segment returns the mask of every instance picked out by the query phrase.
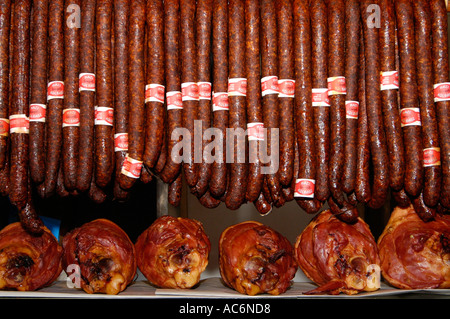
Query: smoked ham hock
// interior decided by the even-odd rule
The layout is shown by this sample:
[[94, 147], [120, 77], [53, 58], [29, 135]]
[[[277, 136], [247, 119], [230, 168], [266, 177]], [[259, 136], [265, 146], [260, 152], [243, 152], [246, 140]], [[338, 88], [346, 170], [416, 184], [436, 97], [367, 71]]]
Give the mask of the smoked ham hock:
[[423, 222], [411, 206], [407, 208], [395, 208], [383, 232], [378, 240], [378, 245], [381, 262], [381, 271], [383, 276], [392, 286], [403, 289], [450, 288], [450, 215], [436, 215], [433, 221]]
[[298, 237], [295, 246], [295, 255], [299, 266], [308, 278], [318, 285], [319, 287], [305, 294], [337, 294], [341, 293], [350, 294], [356, 294], [362, 291], [374, 291], [379, 289], [379, 267], [380, 261], [375, 240], [367, 224], [359, 216], [355, 223], [349, 224], [341, 221], [332, 214], [329, 210], [325, 210], [315, 217]]
[[209, 239], [205, 232], [202, 224], [196, 220], [181, 217], [177, 218], [170, 216], [163, 216], [159, 218], [138, 237], [136, 244], [137, 265], [146, 278], [154, 285], [163, 288], [191, 288], [199, 282], [201, 274], [206, 268], [211, 247]]
[[297, 268], [291, 243], [282, 235], [267, 226], [255, 221], [246, 221], [229, 227], [222, 232], [219, 242], [219, 254], [220, 270], [221, 276], [225, 284], [243, 294], [254, 295], [264, 293], [268, 293], [274, 295], [278, 295], [285, 292], [292, 284], [292, 280], [295, 275]]
[[61, 259], [62, 249], [49, 229], [43, 226], [43, 234], [39, 236], [34, 236], [25, 231], [20, 223], [16, 222], [8, 225], [0, 231], [0, 289], [13, 289], [21, 291], [33, 291], [51, 284], [58, 276], [62, 270], [61, 263]]
[[126, 233], [116, 224], [111, 221], [104, 219], [96, 219], [96, 220], [86, 223], [66, 234], [63, 239], [63, 268], [67, 271], [69, 265], [78, 265], [80, 268], [80, 284], [82, 289], [88, 293], [96, 293], [117, 294], [122, 291], [131, 283], [135, 276], [137, 268], [135, 258], [135, 249], [133, 244]]

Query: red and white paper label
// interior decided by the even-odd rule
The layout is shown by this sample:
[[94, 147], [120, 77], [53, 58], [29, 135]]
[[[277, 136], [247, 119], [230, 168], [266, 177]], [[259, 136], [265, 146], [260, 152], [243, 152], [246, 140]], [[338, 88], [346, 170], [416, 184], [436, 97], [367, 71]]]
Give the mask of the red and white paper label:
[[344, 76], [338, 76], [336, 77], [331, 77], [327, 79], [328, 85], [328, 95], [333, 95], [346, 94], [346, 80]]
[[261, 79], [261, 88], [262, 96], [268, 95], [271, 94], [279, 94], [278, 76], [266, 76]]
[[228, 95], [231, 96], [246, 96], [247, 88], [247, 79], [245, 78], [229, 78], [228, 83]]
[[346, 113], [346, 118], [349, 119], [358, 119], [359, 107], [359, 102], [357, 101], [345, 101]]
[[11, 115], [9, 118], [10, 129], [10, 133], [20, 133], [29, 134], [29, 118], [24, 114], [18, 114], [16, 115]]
[[95, 125], [104, 125], [113, 126], [114, 113], [114, 109], [113, 108], [105, 107], [101, 107], [97, 106], [96, 108], [95, 106]]
[[9, 134], [9, 119], [4, 118], [0, 118], [0, 136], [5, 136], [6, 138]]
[[289, 79], [279, 79], [278, 81], [279, 97], [292, 98], [296, 97], [295, 96], [295, 80]]
[[46, 120], [46, 108], [47, 108], [46, 104], [30, 104], [29, 111], [29, 121], [32, 122], [45, 122]]
[[150, 102], [157, 102], [164, 103], [164, 98], [165, 88], [163, 85], [157, 84], [149, 84], [145, 86], [145, 103]]
[[79, 91], [95, 91], [96, 87], [96, 78], [94, 73], [80, 73], [79, 76]]
[[58, 99], [64, 99], [64, 82], [62, 81], [53, 81], [48, 83], [47, 94], [47, 100]]
[[380, 77], [380, 90], [400, 89], [399, 88], [399, 78], [398, 71], [389, 71], [385, 72], [381, 72]]
[[322, 106], [330, 106], [330, 103], [328, 93], [328, 88], [313, 88], [312, 91], [312, 105], [313, 107]]
[[437, 166], [441, 166], [440, 155], [440, 148], [434, 147], [432, 148], [428, 148], [423, 150], [423, 167]]
[[248, 123], [247, 126], [248, 141], [255, 140], [259, 140], [263, 141], [264, 139], [264, 124], [260, 122], [256, 122], [252, 123]]
[[183, 101], [198, 101], [199, 99], [199, 91], [198, 84], [194, 82], [187, 82], [181, 84], [182, 100]]
[[68, 109], [64, 109], [63, 112], [63, 122], [62, 127], [75, 127], [80, 126], [80, 109], [74, 108], [70, 108]]
[[122, 170], [121, 168], [121, 173], [131, 178], [138, 179], [140, 176], [143, 163], [143, 161], [139, 161], [131, 158], [127, 155], [123, 163]]
[[448, 83], [443, 83], [435, 84], [434, 87], [434, 100], [435, 102], [446, 101], [450, 100], [450, 83], [446, 82]]
[[115, 152], [122, 151], [127, 151], [128, 149], [128, 133], [118, 133], [114, 135], [114, 138]]
[[211, 100], [211, 94], [212, 86], [210, 82], [198, 82], [199, 99], [202, 100]]
[[166, 95], [167, 110], [182, 109], [183, 109], [182, 98], [182, 93], [179, 91], [170, 91], [172, 92], [167, 92]]
[[214, 92], [213, 95], [213, 112], [216, 111], [229, 111], [229, 107], [228, 94], [227, 92]]
[[401, 125], [402, 127], [407, 126], [421, 126], [422, 124], [421, 125], [420, 109], [418, 108], [405, 108], [400, 110], [400, 115]]
[[315, 184], [315, 180], [313, 179], [296, 179], [294, 197], [313, 198], [314, 198]]

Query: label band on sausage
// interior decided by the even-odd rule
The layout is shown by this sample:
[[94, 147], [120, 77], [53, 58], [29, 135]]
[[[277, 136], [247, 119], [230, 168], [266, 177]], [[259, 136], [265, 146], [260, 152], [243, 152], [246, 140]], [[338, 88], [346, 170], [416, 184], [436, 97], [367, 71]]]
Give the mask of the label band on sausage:
[[197, 85], [198, 85], [199, 97], [200, 100], [211, 100], [211, 92], [212, 86], [211, 82], [198, 82]]
[[247, 88], [247, 79], [245, 78], [229, 78], [228, 83], [228, 96], [246, 96]]
[[171, 91], [166, 93], [167, 110], [179, 109], [183, 109], [182, 98], [182, 93], [179, 91]]
[[329, 107], [330, 105], [329, 95], [328, 92], [329, 92], [328, 88], [313, 88], [312, 91], [312, 105], [313, 107], [318, 106], [325, 106]]
[[410, 126], [422, 126], [420, 114], [420, 109], [418, 108], [404, 108], [400, 110], [401, 127]]
[[96, 88], [96, 78], [94, 73], [80, 73], [79, 76], [79, 92], [86, 91], [90, 91], [95, 92]]
[[387, 71], [385, 72], [381, 72], [380, 77], [380, 90], [382, 91], [384, 90], [399, 89], [399, 75], [398, 71]]
[[17, 133], [29, 134], [29, 118], [25, 115], [27, 114], [18, 114], [14, 115], [9, 116], [9, 122], [10, 134]]
[[47, 106], [48, 105], [44, 104], [32, 103], [34, 104], [30, 104], [29, 111], [29, 121], [32, 122], [42, 122], [42, 123], [46, 122], [46, 112]]
[[116, 133], [114, 136], [114, 140], [115, 152], [123, 151], [127, 151], [128, 149], [128, 133]]
[[266, 76], [261, 79], [261, 93], [263, 97], [270, 94], [279, 94], [279, 90], [278, 77], [276, 76]]
[[229, 111], [229, 107], [228, 92], [213, 92], [213, 112], [218, 111]]
[[344, 76], [337, 76], [335, 77], [331, 77], [327, 78], [328, 88], [328, 94], [329, 96], [334, 95], [345, 95], [346, 93], [346, 80]]
[[437, 166], [441, 166], [440, 153], [440, 148], [438, 147], [430, 147], [432, 148], [427, 148], [423, 150], [423, 167]]
[[48, 83], [47, 96], [47, 100], [58, 99], [64, 99], [64, 82], [62, 81], [52, 81]]
[[145, 86], [145, 103], [150, 102], [157, 102], [164, 103], [164, 98], [165, 88], [163, 85], [157, 84], [149, 84]]
[[107, 107], [96, 106], [95, 109], [95, 120], [94, 124], [97, 125], [102, 125], [113, 126], [114, 110], [113, 108]]
[[450, 82], [447, 82], [443, 83], [439, 83], [434, 85], [434, 102], [447, 101], [449, 101], [450, 99]]
[[263, 141], [265, 140], [264, 127], [264, 123], [260, 122], [254, 122], [252, 123], [247, 123], [247, 128], [248, 140], [250, 141], [252, 140]]
[[300, 197], [303, 198], [314, 198], [315, 184], [315, 180], [313, 179], [308, 179], [300, 178], [296, 180], [294, 196], [296, 198]]
[[4, 118], [0, 118], [0, 136], [4, 136], [5, 137], [9, 136], [9, 123], [10, 123], [9, 119]]
[[137, 179], [140, 178], [143, 161], [136, 160], [131, 158], [127, 155], [123, 163], [121, 174], [125, 175], [131, 178]]
[[278, 97], [281, 98], [295, 98], [295, 80], [291, 79], [278, 79], [278, 87], [279, 93]]
[[76, 127], [80, 126], [80, 109], [76, 108], [69, 108], [63, 110], [63, 116], [62, 127]]
[[186, 82], [181, 84], [182, 96], [182, 101], [198, 101], [199, 99], [199, 91], [198, 84], [195, 82]]
[[346, 114], [346, 118], [349, 119], [358, 119], [359, 109], [359, 101], [345, 101]]

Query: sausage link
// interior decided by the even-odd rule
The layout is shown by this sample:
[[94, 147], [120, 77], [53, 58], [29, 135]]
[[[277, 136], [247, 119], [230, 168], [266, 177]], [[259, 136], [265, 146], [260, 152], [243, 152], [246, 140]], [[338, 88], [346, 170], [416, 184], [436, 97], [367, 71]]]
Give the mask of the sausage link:
[[[128, 62], [129, 86], [129, 103], [128, 118], [129, 122], [128, 129], [128, 156], [132, 159], [143, 162], [143, 158], [145, 134], [144, 130], [145, 110], [144, 106], [145, 94], [145, 66], [144, 61], [145, 57], [144, 52], [145, 36], [145, 10], [146, 6], [144, 0], [130, 2], [130, 12], [128, 36], [129, 44], [129, 58]], [[121, 173], [119, 181], [120, 185], [123, 189], [130, 189], [138, 179]]]
[[[164, 34], [165, 56], [165, 66], [166, 88], [167, 92], [181, 91], [180, 65], [179, 56], [179, 46], [180, 32], [179, 28], [180, 18], [179, 14], [180, 6], [179, 0], [170, 0], [164, 2]], [[180, 172], [181, 163], [175, 162], [172, 154], [174, 147], [181, 140], [177, 139], [172, 139], [173, 130], [182, 126], [182, 109], [171, 109], [167, 111], [166, 139], [167, 143], [167, 156], [165, 166], [159, 177], [166, 183], [170, 183], [174, 181]]]
[[[164, 23], [163, 18], [164, 12], [162, 0], [152, 0], [147, 2], [147, 30], [148, 34], [147, 49], [147, 63], [146, 80], [147, 84], [155, 84], [164, 85]], [[146, 130], [144, 154], [144, 163], [146, 167], [152, 169], [156, 164], [161, 151], [161, 147], [163, 143], [164, 123], [164, 115], [165, 111], [163, 103], [156, 101], [150, 101], [146, 103]]]
[[[417, 89], [415, 49], [413, 10], [410, 0], [400, 0], [395, 2], [395, 8], [397, 20], [397, 24], [399, 47], [400, 71], [400, 101], [401, 99], [400, 109], [417, 107], [418, 96]], [[404, 187], [406, 192], [411, 196], [418, 196], [422, 190], [423, 182], [423, 167], [422, 163], [423, 157], [423, 145], [422, 140], [421, 127], [416, 125], [410, 126], [403, 126], [405, 153], [405, 176]]]
[[[432, 72], [432, 66], [431, 39], [429, 36], [431, 32], [430, 10], [428, 1], [420, 0], [412, 2], [413, 6], [415, 21], [415, 31], [417, 79], [419, 101], [422, 126], [422, 133], [424, 154], [426, 150], [440, 148], [434, 100], [434, 94]], [[437, 205], [440, 197], [441, 175], [441, 165], [428, 165], [424, 160], [424, 182], [422, 194], [424, 204], [428, 206], [433, 207]]]
[[[213, 0], [201, 0], [197, 2], [196, 15], [197, 56], [198, 74], [198, 79], [199, 83], [211, 83], [211, 71], [210, 62], [211, 48], [212, 18]], [[207, 162], [203, 155], [206, 146], [211, 143], [211, 139], [206, 139], [204, 135], [205, 131], [211, 126], [211, 88], [208, 84], [204, 84], [208, 89], [209, 99], [200, 97], [198, 104], [198, 118], [201, 122], [202, 126], [202, 131], [195, 134], [201, 133], [202, 138], [202, 146], [201, 150], [202, 162], [198, 164], [198, 183], [190, 191], [201, 199], [206, 192], [210, 181], [211, 171], [211, 163]], [[210, 193], [205, 197], [212, 206], [216, 204]], [[200, 84], [199, 85], [199, 90], [202, 91]]]
[[[65, 51], [64, 56], [64, 110], [65, 114], [76, 113], [72, 111], [66, 111], [69, 109], [75, 109], [79, 111], [79, 80], [80, 62], [79, 58], [80, 52], [80, 28], [78, 28], [72, 19], [74, 14], [78, 14], [73, 9], [73, 5], [80, 7], [80, 0], [74, 0], [66, 3], [64, 13], [64, 47]], [[65, 188], [69, 191], [75, 189], [76, 185], [79, 142], [79, 126], [68, 125], [64, 120], [62, 132], [63, 136], [62, 155], [62, 162]]]
[[[261, 100], [261, 81], [260, 58], [260, 40], [259, 36], [260, 30], [260, 6], [258, 1], [245, 0], [245, 20], [246, 42], [245, 58], [246, 66], [247, 90], [247, 123], [263, 123], [263, 118]], [[258, 152], [259, 148], [263, 145], [258, 139], [249, 139], [248, 143], [249, 149], [248, 180], [248, 186], [246, 192], [246, 201], [253, 202], [258, 199], [264, 180], [264, 176], [261, 172], [261, 161]]]
[[0, 170], [0, 196], [8, 196], [9, 194], [9, 188], [10, 182], [9, 180], [10, 172], [9, 145], [9, 143], [7, 143], [5, 162], [4, 166]]
[[7, 159], [8, 139], [9, 131], [2, 125], [4, 121], [8, 120], [9, 108], [9, 57], [10, 55], [9, 48], [11, 13], [11, 0], [0, 2], [0, 80], [0, 145], [0, 170], [4, 169]]
[[[280, 141], [279, 178], [281, 185], [290, 187], [293, 177], [295, 128], [294, 125], [294, 99], [291, 97], [285, 97], [280, 93], [279, 97], [280, 123]], [[294, 74], [293, 38], [293, 27], [292, 4], [290, 0], [276, 1], [277, 9], [277, 27], [279, 67], [279, 80], [294, 79]]]
[[[293, 2], [294, 22], [294, 32], [301, 36], [295, 37], [294, 44], [295, 66], [295, 104], [294, 109], [296, 128], [296, 133], [299, 157], [299, 167], [295, 178], [301, 179], [315, 179], [316, 175], [315, 154], [315, 140], [313, 128], [312, 89], [311, 48], [311, 39], [310, 18], [308, 6], [308, 1], [301, 0], [297, 0]], [[300, 198], [296, 198], [298, 205], [308, 213], [315, 213], [321, 208], [321, 202], [316, 199]]]
[[[28, 118], [29, 96], [29, 69], [30, 47], [29, 31], [30, 23], [31, 2], [27, 0], [15, 1], [14, 10], [13, 45], [12, 53], [13, 55], [12, 62], [12, 102], [10, 112], [10, 116], [20, 114], [24, 115]], [[28, 202], [28, 189], [29, 179], [28, 168], [29, 152], [29, 133], [11, 133], [10, 156], [10, 192], [9, 196], [11, 203], [15, 205], [20, 212]]]
[[335, 201], [333, 197], [330, 197], [328, 200], [331, 212], [340, 220], [346, 223], [347, 223], [351, 224], [356, 222], [359, 215], [357, 208], [348, 201], [344, 201], [344, 203], [341, 208]]
[[[214, 0], [213, 5], [212, 39], [213, 71], [213, 88], [215, 93], [224, 93], [228, 91], [228, 0]], [[213, 127], [221, 131], [221, 136], [216, 136], [213, 142], [218, 139], [217, 147], [221, 146], [220, 150], [216, 149], [215, 156], [216, 160], [212, 163], [211, 172], [211, 177], [209, 185], [210, 191], [212, 196], [219, 198], [225, 194], [227, 186], [226, 142], [226, 130], [229, 120], [229, 111], [225, 110], [218, 110], [213, 112]]]
[[[387, 197], [389, 190], [389, 182], [388, 159], [386, 140], [383, 122], [381, 105], [380, 84], [379, 41], [378, 37], [379, 33], [377, 28], [370, 27], [367, 23], [363, 23], [365, 56], [365, 66], [366, 74], [365, 78], [366, 96], [366, 106], [368, 127], [368, 131], [370, 138], [370, 146], [373, 168], [373, 177], [374, 175], [372, 198], [368, 203], [369, 207], [376, 209], [381, 207], [384, 203]], [[368, 21], [371, 10], [367, 11], [368, 6], [373, 3], [369, 0], [364, 0], [361, 4], [361, 13], [364, 21]]]
[[406, 208], [410, 206], [411, 205], [411, 201], [410, 198], [403, 188], [399, 191], [392, 190], [392, 194], [397, 206], [401, 207], [402, 208]]
[[265, 215], [269, 214], [272, 210], [272, 206], [271, 203], [266, 200], [262, 191], [260, 193], [257, 199], [254, 203], [255, 207], [257, 210], [261, 215]]
[[[20, 208], [18, 213], [20, 222], [23, 228], [30, 234], [34, 236], [40, 236], [44, 231], [44, 225], [42, 221], [39, 217], [36, 211], [32, 199], [31, 180], [32, 179], [28, 178], [27, 183], [27, 191], [26, 189], [27, 195], [26, 204], [21, 208]], [[20, 5], [17, 1], [15, 5]]]
[[342, 189], [345, 193], [350, 194], [354, 191], [356, 179], [356, 157], [357, 127], [358, 123], [357, 118], [347, 110], [347, 108], [355, 104], [358, 100], [358, 78], [359, 74], [358, 70], [359, 52], [360, 22], [359, 1], [352, 0], [345, 2], [345, 18], [346, 22], [345, 27], [346, 31], [345, 36], [345, 72], [347, 95], [346, 93], [346, 112], [345, 127], [346, 127], [342, 178], [341, 179]]
[[174, 181], [169, 184], [168, 191], [168, 201], [172, 206], [177, 207], [180, 205], [182, 195], [183, 177], [182, 179], [183, 174], [178, 174], [177, 178]]
[[[159, 175], [164, 168], [167, 158], [167, 141], [166, 143], [167, 138], [167, 134], [166, 130], [164, 130], [162, 144], [160, 153], [158, 157], [158, 159], [153, 169], [154, 172]], [[163, 123], [164, 123], [163, 127], [165, 127], [166, 121], [166, 113], [164, 116]]]
[[214, 198], [210, 193], [208, 189], [207, 189], [204, 194], [200, 197], [199, 198], [199, 202], [205, 207], [210, 209], [215, 208], [219, 206], [222, 200]]
[[[327, 88], [328, 63], [327, 59], [328, 45], [327, 7], [324, 0], [310, 2], [311, 26], [312, 46], [312, 84], [313, 88]], [[327, 200], [330, 194], [328, 183], [328, 172], [330, 144], [330, 107], [326, 106], [317, 106], [313, 108], [315, 141], [316, 147], [316, 160], [317, 170], [316, 174], [315, 197], [322, 202]]]
[[[444, 1], [438, 0], [429, 0], [431, 15], [432, 44], [433, 70], [434, 84], [449, 82], [448, 40], [447, 27], [447, 13]], [[436, 103], [436, 116], [438, 125], [441, 161], [441, 168], [442, 180], [440, 196], [440, 204], [450, 210], [450, 136], [449, 132], [450, 122], [450, 101], [441, 101]]]
[[429, 206], [424, 202], [423, 193], [422, 191], [418, 196], [417, 196], [411, 199], [414, 210], [423, 221], [426, 222], [433, 220], [436, 214], [436, 208], [434, 207]]
[[[267, 149], [267, 153], [272, 160], [264, 167], [271, 172], [265, 175], [273, 201], [276, 202], [281, 199], [281, 186], [278, 175], [279, 157], [276, 161], [276, 168], [273, 158], [279, 154], [271, 154], [272, 145], [279, 142], [280, 113], [277, 94], [266, 94], [262, 99], [263, 116], [264, 126], [267, 131], [267, 137], [266, 141]], [[263, 0], [261, 3], [261, 19], [265, 22], [261, 24], [261, 77], [274, 76], [278, 76], [277, 34], [276, 13], [275, 1], [271, 0]]]
[[89, 197], [94, 203], [99, 204], [103, 203], [107, 199], [107, 195], [104, 190], [97, 185], [96, 181], [96, 177], [93, 171], [92, 173], [92, 178], [90, 183], [90, 187], [88, 191], [88, 195]]
[[[386, 136], [386, 140], [389, 153], [389, 167], [390, 187], [394, 190], [400, 191], [403, 188], [404, 180], [405, 165], [403, 135], [401, 126], [398, 102], [398, 89], [381, 90], [381, 95]], [[381, 9], [380, 47], [380, 67], [382, 72], [397, 71], [396, 64], [396, 54], [395, 17], [394, 6], [392, 0], [381, 0], [379, 4]]]
[[[94, 164], [94, 137], [95, 91], [88, 90], [84, 90], [79, 93], [80, 105], [80, 121], [79, 160], [77, 174], [77, 189], [82, 192], [86, 191], [90, 188]], [[80, 42], [80, 73], [94, 73], [95, 67], [95, 53], [96, 49], [95, 36], [95, 24], [96, 0], [81, 0], [81, 19]]]

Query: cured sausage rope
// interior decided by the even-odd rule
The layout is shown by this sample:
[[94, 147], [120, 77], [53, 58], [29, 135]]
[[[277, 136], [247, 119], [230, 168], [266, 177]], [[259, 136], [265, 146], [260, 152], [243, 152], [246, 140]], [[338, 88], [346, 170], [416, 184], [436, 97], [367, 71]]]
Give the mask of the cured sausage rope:
[[[436, 87], [441, 86], [438, 84], [449, 82], [448, 47], [447, 21], [447, 13], [444, 1], [436, 0], [429, 0], [431, 17], [432, 43], [433, 79]], [[447, 91], [447, 98], [443, 99], [436, 99], [436, 112], [439, 134], [442, 176], [442, 182], [440, 194], [440, 204], [447, 209], [450, 209], [450, 135], [449, 131], [450, 123], [450, 104]]]
[[11, 1], [3, 1], [0, 5], [0, 24], [3, 28], [0, 28], [0, 171], [5, 167], [8, 147], [9, 133], [9, 120], [8, 116], [9, 102], [9, 43], [10, 34]]
[[30, 74], [31, 78], [29, 115], [30, 121], [29, 152], [30, 156], [29, 161], [29, 166], [31, 179], [34, 183], [39, 184], [43, 182], [45, 177], [45, 129], [47, 101], [47, 71], [48, 59], [47, 55], [48, 47], [48, 16], [49, 4], [48, 0], [33, 1], [33, 24], [34, 24], [32, 41], [32, 53]]
[[96, 0], [81, 0], [81, 19], [80, 42], [80, 83], [81, 83], [79, 96], [80, 100], [80, 131], [78, 169], [77, 172], [77, 191], [84, 192], [90, 188], [94, 166], [94, 143], [95, 101], [95, 87], [96, 83], [95, 76], [95, 55], [96, 45], [94, 39], [95, 29]]

